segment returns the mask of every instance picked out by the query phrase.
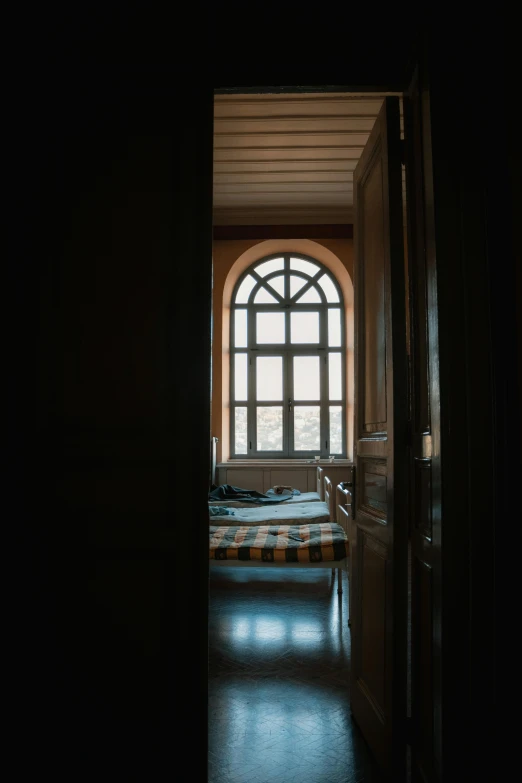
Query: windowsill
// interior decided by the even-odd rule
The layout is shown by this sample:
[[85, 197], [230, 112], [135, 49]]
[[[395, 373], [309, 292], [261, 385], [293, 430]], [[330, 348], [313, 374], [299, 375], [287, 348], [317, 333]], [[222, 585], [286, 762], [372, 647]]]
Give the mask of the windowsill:
[[337, 458], [332, 462], [326, 458], [319, 461], [307, 459], [289, 458], [273, 459], [253, 459], [231, 458], [223, 462], [218, 463], [216, 467], [244, 466], [279, 466], [283, 465], [290, 466], [305, 466], [312, 467], [316, 466], [335, 465], [344, 466], [353, 465], [353, 461], [346, 458]]

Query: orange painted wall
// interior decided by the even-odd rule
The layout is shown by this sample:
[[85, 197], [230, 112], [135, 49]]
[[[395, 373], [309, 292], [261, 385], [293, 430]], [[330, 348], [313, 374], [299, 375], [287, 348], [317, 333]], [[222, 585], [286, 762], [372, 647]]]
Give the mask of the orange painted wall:
[[[273, 252], [292, 250], [314, 256], [330, 268], [337, 278], [343, 290], [347, 315], [347, 346], [349, 358], [353, 356], [353, 239], [325, 239], [315, 240], [311, 238], [296, 240], [228, 240], [215, 241], [213, 245], [213, 318], [212, 341], [212, 435], [219, 437], [217, 456], [218, 461], [225, 461], [229, 455], [229, 346], [228, 342], [229, 326], [229, 302], [233, 286], [241, 273], [246, 267], [263, 256]], [[347, 437], [349, 452], [352, 444], [353, 397], [353, 360], [347, 362], [347, 400], [348, 418]], [[344, 269], [338, 269], [339, 261]]]

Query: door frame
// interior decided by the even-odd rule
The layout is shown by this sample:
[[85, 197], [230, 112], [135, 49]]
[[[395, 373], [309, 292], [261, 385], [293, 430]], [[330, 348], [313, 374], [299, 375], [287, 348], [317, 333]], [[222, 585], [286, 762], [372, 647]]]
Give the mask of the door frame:
[[[275, 89], [274, 87], [259, 87], [247, 89], [243, 87], [232, 87], [224, 89], [215, 89], [214, 94], [226, 93], [227, 94], [243, 94], [247, 92], [259, 94], [271, 94], [275, 92], [291, 94], [296, 94], [305, 92], [328, 93], [337, 92], [364, 93], [373, 92], [381, 94], [387, 92], [397, 96], [402, 100], [404, 100], [409, 83], [399, 90], [392, 87], [388, 90], [381, 86], [374, 89], [364, 88], [353, 88], [349, 86], [316, 86], [309, 89], [295, 86], [287, 86]], [[397, 736], [407, 737], [407, 716], [405, 711], [403, 718], [404, 723], [401, 727], [397, 727]], [[404, 751], [404, 767], [406, 764], [406, 756], [407, 748], [405, 744]], [[405, 554], [403, 561], [406, 563], [407, 557]], [[354, 427], [354, 440], [356, 437], [356, 432]], [[404, 668], [406, 668], [406, 662], [404, 662]], [[406, 702], [406, 696], [403, 701]]]
[[[478, 582], [485, 556], [493, 564], [495, 555], [489, 548], [494, 539], [497, 509], [505, 507], [504, 493], [508, 484], [508, 474], [499, 474], [499, 463], [508, 455], [501, 436], [510, 426], [502, 420], [498, 432], [495, 422], [505, 415], [501, 393], [495, 393], [493, 380], [504, 389], [508, 378], [514, 382], [508, 395], [512, 403], [516, 395], [516, 368], [498, 330], [492, 330], [493, 318], [502, 316], [498, 282], [494, 291], [487, 290], [488, 276], [480, 278], [472, 261], [478, 257], [483, 268], [488, 269], [492, 263], [487, 243], [477, 238], [477, 223], [474, 217], [477, 201], [464, 214], [455, 189], [455, 172], [448, 167], [447, 155], [454, 147], [453, 129], [447, 122], [448, 111], [457, 106], [462, 94], [454, 88], [454, 73], [465, 72], [468, 64], [456, 62], [444, 69], [430, 69], [427, 54], [416, 58], [402, 84], [371, 86], [347, 85], [302, 85], [255, 87], [215, 85], [214, 94], [252, 93], [355, 92], [391, 92], [405, 96], [416, 67], [422, 66], [423, 90], [431, 108], [429, 139], [433, 176], [428, 188], [430, 211], [440, 203], [445, 207], [434, 212], [427, 248], [437, 271], [436, 318], [441, 341], [437, 376], [433, 382], [439, 393], [440, 411], [440, 445], [433, 455], [437, 463], [437, 511], [444, 562], [439, 584], [441, 604], [440, 629], [445, 641], [440, 659], [441, 683], [439, 713], [442, 759], [451, 759], [451, 778], [457, 780], [462, 772], [455, 760], [464, 766], [472, 755], [472, 729], [462, 726], [463, 709], [470, 719], [472, 698], [478, 699], [478, 663], [495, 662], [494, 633], [481, 637], [481, 646], [475, 657], [469, 645], [479, 626], [478, 617], [470, 617], [471, 601], [469, 586], [484, 599], [481, 624], [494, 628], [496, 599], [493, 565], [484, 583]], [[478, 350], [480, 337], [466, 329], [465, 313], [476, 322], [482, 316], [482, 337], [488, 335]], [[475, 660], [475, 681], [467, 683], [463, 693], [462, 673]], [[481, 497], [480, 524], [471, 526], [471, 515]], [[509, 475], [515, 477], [520, 451], [507, 467]], [[476, 414], [482, 426], [475, 429], [464, 426]], [[494, 688], [494, 682], [488, 689], [488, 704], [493, 704]], [[502, 246], [511, 248], [512, 238], [504, 236]], [[478, 385], [481, 392], [475, 396], [466, 393]], [[467, 259], [462, 256], [462, 246], [469, 248]], [[463, 559], [462, 553], [471, 551], [470, 561]], [[411, 153], [405, 138], [405, 158]], [[488, 536], [486, 521], [492, 521]], [[495, 213], [496, 226], [501, 221]], [[486, 373], [487, 383], [481, 386]]]

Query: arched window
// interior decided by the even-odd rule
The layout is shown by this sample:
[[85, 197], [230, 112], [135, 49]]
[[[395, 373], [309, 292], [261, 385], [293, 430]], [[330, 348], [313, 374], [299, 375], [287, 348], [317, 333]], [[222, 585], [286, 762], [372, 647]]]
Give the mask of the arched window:
[[245, 458], [309, 458], [317, 455], [342, 457], [346, 455], [344, 308], [340, 287], [330, 272], [314, 258], [298, 254], [285, 253], [266, 257], [251, 265], [238, 280], [233, 293], [231, 307], [231, 450], [233, 456]]

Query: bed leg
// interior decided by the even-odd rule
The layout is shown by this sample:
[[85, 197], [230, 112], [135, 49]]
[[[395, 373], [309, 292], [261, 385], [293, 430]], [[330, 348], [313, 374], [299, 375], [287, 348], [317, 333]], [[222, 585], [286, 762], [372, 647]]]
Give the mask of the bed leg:
[[341, 595], [343, 591], [342, 586], [342, 569], [340, 566], [337, 570], [338, 574], [338, 588], [337, 592], [340, 596]]
[[347, 572], [348, 590], [349, 590], [347, 602], [347, 624], [349, 628], [351, 625], [350, 609], [350, 605], [351, 593], [350, 594], [351, 587], [350, 583], [349, 574], [348, 561], [346, 561], [345, 564], [346, 574]]

